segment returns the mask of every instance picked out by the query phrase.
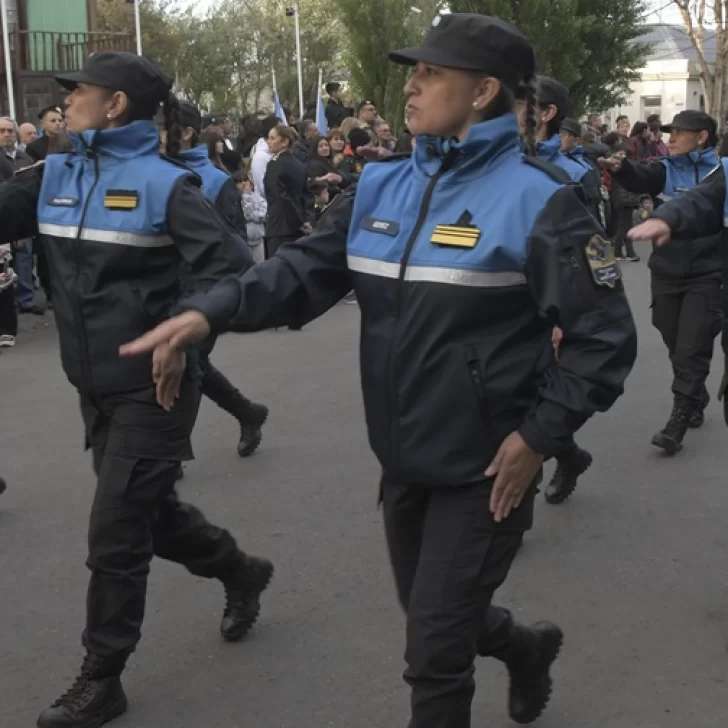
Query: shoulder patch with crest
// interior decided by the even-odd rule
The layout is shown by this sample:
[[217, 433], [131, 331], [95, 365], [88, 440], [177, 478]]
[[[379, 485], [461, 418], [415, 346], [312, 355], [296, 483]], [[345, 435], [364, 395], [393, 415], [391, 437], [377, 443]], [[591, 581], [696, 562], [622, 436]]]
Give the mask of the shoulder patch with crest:
[[598, 285], [613, 288], [622, 276], [619, 266], [616, 259], [612, 242], [599, 235], [593, 235], [585, 247], [586, 257], [593, 280]]

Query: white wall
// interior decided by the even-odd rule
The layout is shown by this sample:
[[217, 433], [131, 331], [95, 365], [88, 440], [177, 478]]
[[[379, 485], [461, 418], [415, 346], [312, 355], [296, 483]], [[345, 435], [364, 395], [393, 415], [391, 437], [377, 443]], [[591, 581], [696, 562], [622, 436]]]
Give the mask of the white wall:
[[688, 60], [674, 60], [649, 61], [641, 73], [641, 79], [632, 85], [631, 94], [623, 105], [610, 110], [604, 120], [612, 129], [618, 115], [626, 114], [632, 124], [647, 117], [653, 110], [643, 106], [643, 97], [661, 97], [661, 105], [658, 110], [663, 120], [671, 120], [675, 114], [685, 109], [699, 109], [700, 89], [699, 81], [689, 77]]

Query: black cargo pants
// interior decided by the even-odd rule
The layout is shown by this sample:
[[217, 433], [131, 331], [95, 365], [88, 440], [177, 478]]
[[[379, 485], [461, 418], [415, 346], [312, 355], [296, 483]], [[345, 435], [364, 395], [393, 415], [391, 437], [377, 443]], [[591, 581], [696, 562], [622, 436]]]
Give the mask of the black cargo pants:
[[201, 375], [200, 386], [202, 395], [207, 397], [223, 410], [235, 417], [239, 422], [243, 423], [249, 420], [251, 403], [209, 360], [217, 337], [209, 337], [201, 347], [198, 364]]
[[668, 350], [674, 373], [672, 392], [700, 401], [703, 396], [713, 354], [714, 342], [722, 327], [721, 294], [721, 274], [694, 278], [678, 279], [661, 278], [653, 274], [651, 279], [652, 291], [652, 323], [659, 331]]
[[436, 488], [399, 482], [386, 474], [382, 477], [381, 495], [388, 548], [399, 599], [407, 615], [405, 680], [412, 688], [410, 728], [471, 728], [471, 704], [474, 693], [474, 661], [476, 654], [500, 657], [510, 645], [513, 621], [508, 610], [491, 605], [493, 594], [504, 581], [522, 540], [523, 532], [532, 526], [534, 486], [520, 507], [503, 523], [495, 524], [489, 509], [490, 481], [458, 487]]
[[198, 411], [200, 396], [197, 384], [186, 378], [175, 406], [169, 413], [158, 407], [153, 388], [131, 393], [96, 397], [81, 395], [81, 409], [98, 481], [90, 516], [87, 565], [91, 572], [87, 601], [87, 622], [82, 641], [88, 651], [118, 661], [119, 668], [138, 643], [144, 614], [147, 578], [153, 555], [182, 564], [196, 576], [224, 579], [238, 568], [241, 557], [233, 537], [226, 531], [210, 524], [199, 510], [180, 501], [175, 491], [176, 472], [180, 461], [192, 459], [190, 436]]

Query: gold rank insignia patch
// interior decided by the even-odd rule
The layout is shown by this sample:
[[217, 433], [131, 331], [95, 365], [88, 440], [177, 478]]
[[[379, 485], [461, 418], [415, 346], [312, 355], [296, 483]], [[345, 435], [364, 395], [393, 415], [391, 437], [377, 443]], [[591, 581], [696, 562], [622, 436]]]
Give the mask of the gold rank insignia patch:
[[438, 245], [465, 248], [473, 248], [477, 243], [481, 234], [481, 230], [473, 226], [449, 225], [436, 225], [430, 243]]
[[134, 190], [107, 190], [104, 199], [104, 207], [108, 209], [130, 211], [136, 209], [138, 205], [138, 192]]
[[588, 263], [593, 279], [597, 285], [613, 288], [622, 276], [621, 271], [615, 257], [614, 249], [612, 243], [608, 240], [598, 235], [594, 235], [590, 239], [585, 248]]

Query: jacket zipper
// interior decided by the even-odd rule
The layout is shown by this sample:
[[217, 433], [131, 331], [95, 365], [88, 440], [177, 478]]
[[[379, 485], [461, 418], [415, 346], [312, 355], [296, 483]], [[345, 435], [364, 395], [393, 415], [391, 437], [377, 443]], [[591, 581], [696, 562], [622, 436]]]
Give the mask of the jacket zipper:
[[426, 220], [433, 193], [438, 180], [448, 170], [449, 166], [446, 158], [442, 163], [439, 170], [432, 176], [425, 191], [415, 224], [405, 246], [398, 276], [395, 303], [395, 328], [388, 354], [388, 401], [392, 406], [392, 414], [390, 428], [390, 462], [395, 462], [395, 468], [398, 469], [399, 462], [398, 433], [398, 418], [399, 414], [397, 393], [398, 389], [394, 352], [399, 338], [399, 329], [403, 303], [404, 291], [404, 284], [409, 258], [420, 231]]
[[76, 289], [78, 293], [75, 305], [78, 331], [81, 338], [80, 357], [83, 383], [90, 385], [88, 389], [92, 389], [92, 382], [88, 348], [88, 340], [84, 322], [81, 303], [80, 280], [82, 258], [85, 258], [82, 251], [83, 245], [81, 239], [86, 218], [93, 193], [99, 182], [99, 173], [98, 158], [94, 152], [93, 162], [94, 166], [94, 179], [83, 208], [74, 245], [74, 250], [76, 266]]

